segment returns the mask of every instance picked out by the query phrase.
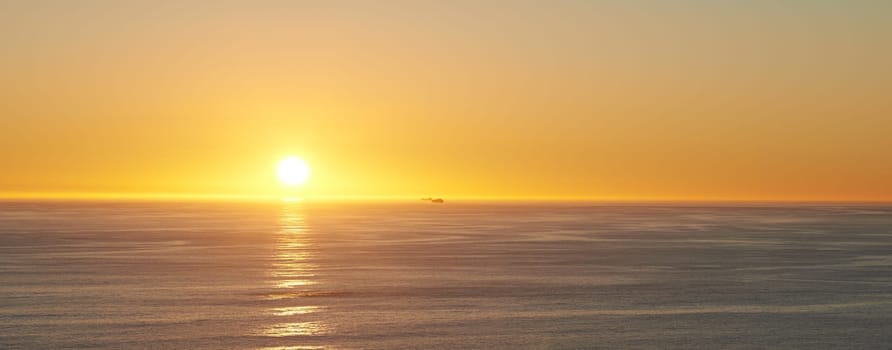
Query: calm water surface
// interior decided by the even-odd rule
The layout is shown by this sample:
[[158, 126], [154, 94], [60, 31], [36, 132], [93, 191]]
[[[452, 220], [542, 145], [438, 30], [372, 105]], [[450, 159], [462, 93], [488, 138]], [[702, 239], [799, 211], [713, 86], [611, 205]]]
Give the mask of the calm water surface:
[[740, 205], [709, 206], [671, 205], [406, 203], [402, 204], [224, 203], [0, 202], [0, 349], [318, 349], [465, 349], [469, 348], [534, 349], [617, 348], [652, 349], [795, 349], [888, 349], [892, 343], [892, 207], [844, 205], [778, 206]]

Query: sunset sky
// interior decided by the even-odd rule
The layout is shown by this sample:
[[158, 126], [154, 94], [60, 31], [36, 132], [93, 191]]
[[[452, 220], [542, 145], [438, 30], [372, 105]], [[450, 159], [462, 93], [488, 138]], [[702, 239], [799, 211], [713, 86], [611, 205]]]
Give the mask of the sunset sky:
[[275, 195], [283, 192], [275, 167], [285, 156], [296, 155], [310, 163], [311, 179], [299, 192], [306, 196], [426, 196], [496, 198], [740, 200], [892, 200], [892, 1], [757, 0], [723, 1], [51, 1], [4, 1], [0, 2], [0, 197], [165, 194], [226, 195]]

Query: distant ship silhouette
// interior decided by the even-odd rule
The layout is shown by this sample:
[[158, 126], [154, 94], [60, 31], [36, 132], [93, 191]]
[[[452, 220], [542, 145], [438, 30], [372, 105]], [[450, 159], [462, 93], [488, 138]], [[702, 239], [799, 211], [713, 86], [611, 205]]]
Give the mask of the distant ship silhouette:
[[428, 198], [423, 198], [420, 200], [428, 201], [432, 203], [437, 203], [442, 204], [446, 202], [441, 198], [436, 198], [426, 197]]

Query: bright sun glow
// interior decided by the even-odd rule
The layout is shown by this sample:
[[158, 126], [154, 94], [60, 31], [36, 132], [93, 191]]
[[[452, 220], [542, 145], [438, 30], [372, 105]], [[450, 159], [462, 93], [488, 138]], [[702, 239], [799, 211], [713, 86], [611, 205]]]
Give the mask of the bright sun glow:
[[308, 164], [300, 158], [291, 156], [284, 159], [279, 163], [277, 172], [280, 179], [285, 185], [294, 186], [303, 184], [309, 179], [310, 171]]

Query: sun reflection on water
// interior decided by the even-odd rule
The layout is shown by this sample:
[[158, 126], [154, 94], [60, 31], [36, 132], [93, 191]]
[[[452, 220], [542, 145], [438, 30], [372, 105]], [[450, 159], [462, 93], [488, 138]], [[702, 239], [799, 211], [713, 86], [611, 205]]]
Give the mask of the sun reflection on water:
[[317, 322], [304, 322], [282, 323], [272, 325], [264, 330], [263, 335], [273, 337], [305, 336], [322, 335], [327, 334], [329, 330], [328, 326], [321, 322]]
[[319, 291], [305, 288], [318, 284], [315, 272], [319, 265], [310, 262], [313, 257], [312, 241], [302, 211], [304, 203], [285, 201], [282, 206], [279, 222], [279, 229], [276, 235], [275, 251], [268, 273], [270, 288], [279, 291], [268, 294], [265, 299], [277, 304], [268, 311], [273, 319], [271, 323], [257, 331], [260, 335], [270, 337], [315, 336], [330, 333], [331, 325], [314, 318], [322, 309], [319, 305], [294, 305], [309, 300], [303, 296], [312, 296]]
[[277, 308], [273, 309], [273, 314], [277, 316], [288, 316], [308, 314], [318, 312], [321, 308], [317, 306], [296, 306], [294, 307], [285, 307]]
[[318, 266], [307, 261], [312, 257], [309, 248], [309, 241], [300, 202], [284, 202], [280, 218], [280, 230], [277, 236], [276, 253], [269, 276], [272, 277], [276, 288], [287, 288], [316, 284], [311, 278], [315, 276], [314, 271]]

